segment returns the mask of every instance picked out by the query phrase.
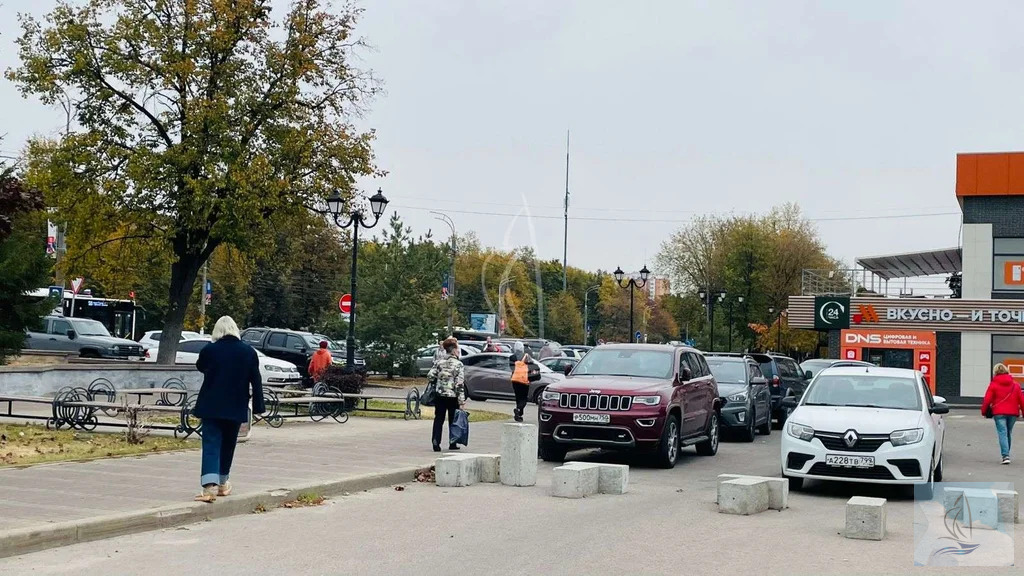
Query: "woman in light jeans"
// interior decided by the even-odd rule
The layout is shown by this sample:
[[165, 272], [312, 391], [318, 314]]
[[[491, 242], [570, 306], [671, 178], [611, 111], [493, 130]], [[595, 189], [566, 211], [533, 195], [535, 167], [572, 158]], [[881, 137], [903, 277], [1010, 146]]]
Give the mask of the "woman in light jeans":
[[997, 433], [1003, 465], [1008, 465], [1011, 461], [1010, 456], [1012, 441], [1012, 430], [1017, 419], [1024, 411], [1024, 393], [1019, 385], [1009, 373], [1005, 365], [1000, 363], [995, 365], [993, 371], [994, 376], [987, 389], [981, 408], [982, 414], [987, 417], [990, 409]]

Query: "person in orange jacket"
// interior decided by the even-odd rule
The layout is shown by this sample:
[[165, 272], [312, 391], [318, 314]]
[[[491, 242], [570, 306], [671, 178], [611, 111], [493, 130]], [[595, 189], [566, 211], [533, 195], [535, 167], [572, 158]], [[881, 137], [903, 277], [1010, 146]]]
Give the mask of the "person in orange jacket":
[[1024, 411], [1024, 394], [1020, 386], [1010, 374], [1006, 366], [1000, 363], [995, 365], [993, 370], [994, 376], [987, 389], [981, 408], [982, 414], [987, 417], [991, 416], [995, 423], [1002, 459], [1002, 464], [1006, 465], [1010, 464], [1010, 453], [1012, 441], [1012, 430], [1017, 419]]
[[328, 345], [326, 341], [321, 341], [318, 349], [314, 354], [310, 361], [308, 368], [308, 372], [314, 383], [319, 382], [322, 378], [326, 370], [333, 363], [333, 359], [328, 349]]

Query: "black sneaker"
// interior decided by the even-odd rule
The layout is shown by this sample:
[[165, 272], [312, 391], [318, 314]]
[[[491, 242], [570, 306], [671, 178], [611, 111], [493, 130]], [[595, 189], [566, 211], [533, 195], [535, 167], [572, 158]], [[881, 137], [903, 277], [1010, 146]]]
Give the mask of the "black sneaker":
[[433, 451], [436, 452], [441, 452], [441, 448], [440, 444], [436, 443], [434, 443], [433, 446]]
[[449, 449], [451, 451], [456, 451], [460, 450], [460, 447], [454, 444], [450, 444]]

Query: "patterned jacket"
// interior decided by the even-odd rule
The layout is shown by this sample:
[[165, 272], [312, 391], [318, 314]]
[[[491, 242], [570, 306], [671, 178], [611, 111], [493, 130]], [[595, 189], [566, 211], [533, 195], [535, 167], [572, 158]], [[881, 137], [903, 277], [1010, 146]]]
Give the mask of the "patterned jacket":
[[465, 402], [464, 366], [457, 356], [449, 355], [434, 363], [427, 376], [428, 381], [435, 381], [437, 395], [452, 398], [458, 398], [459, 402]]

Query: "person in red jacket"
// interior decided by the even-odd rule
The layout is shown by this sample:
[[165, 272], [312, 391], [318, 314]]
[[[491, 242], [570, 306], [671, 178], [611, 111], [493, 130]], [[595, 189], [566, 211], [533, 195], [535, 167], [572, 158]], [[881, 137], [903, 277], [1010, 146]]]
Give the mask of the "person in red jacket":
[[1010, 374], [1006, 366], [1000, 363], [995, 365], [993, 370], [994, 376], [987, 389], [981, 408], [982, 414], [987, 417], [990, 408], [996, 429], [1002, 458], [1002, 464], [1006, 465], [1010, 463], [1010, 453], [1012, 441], [1012, 430], [1017, 419], [1024, 411], [1024, 393], [1019, 385]]
[[308, 368], [309, 374], [314, 383], [320, 382], [328, 367], [332, 364], [333, 360], [328, 348], [328, 343], [325, 341], [321, 341], [318, 349], [311, 358]]

